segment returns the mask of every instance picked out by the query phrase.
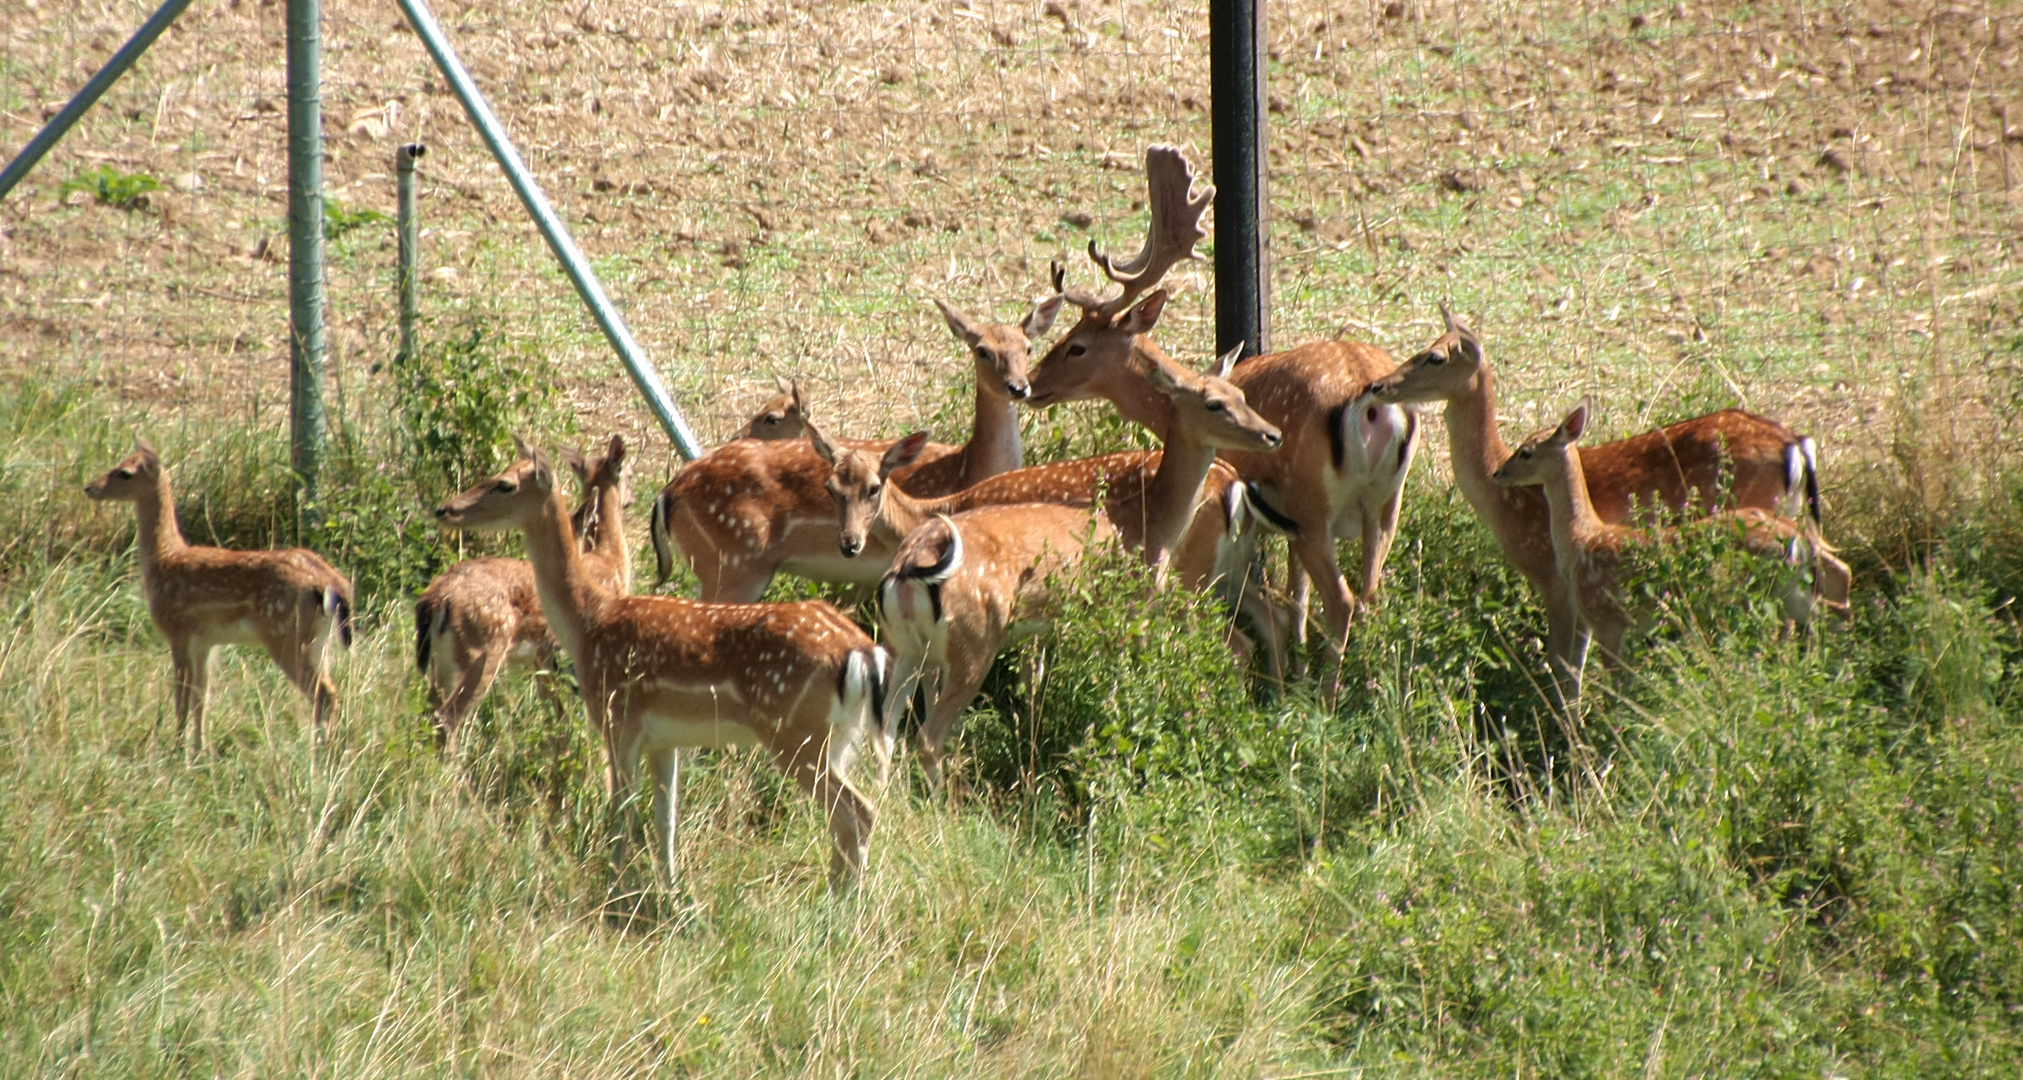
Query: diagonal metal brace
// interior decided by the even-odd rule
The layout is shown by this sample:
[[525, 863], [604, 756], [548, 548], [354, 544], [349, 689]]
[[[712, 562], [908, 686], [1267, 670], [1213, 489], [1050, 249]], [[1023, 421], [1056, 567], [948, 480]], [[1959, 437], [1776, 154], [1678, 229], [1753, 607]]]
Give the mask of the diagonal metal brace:
[[423, 0], [397, 0], [405, 14], [534, 221], [678, 452], [688, 461], [699, 457], [702, 449], [693, 432], [672, 401], [658, 373], [646, 358], [567, 230], [550, 205]]

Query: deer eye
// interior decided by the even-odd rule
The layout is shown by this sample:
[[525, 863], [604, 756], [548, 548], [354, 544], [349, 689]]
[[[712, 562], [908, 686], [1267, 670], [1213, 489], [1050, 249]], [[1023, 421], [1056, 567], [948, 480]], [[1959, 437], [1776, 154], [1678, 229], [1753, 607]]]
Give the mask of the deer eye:
[[507, 480], [500, 480], [495, 485], [495, 490], [504, 493], [509, 493], [515, 490], [517, 486], [514, 482]]
[[1533, 450], [1530, 448], [1524, 448], [1519, 451], [1519, 457], [1528, 460], [1533, 457]]
[[115, 471], [114, 476], [120, 480], [132, 479], [135, 475], [132, 470], [123, 468]]
[[1209, 403], [1208, 407], [1211, 411], [1220, 413], [1226, 412], [1228, 407], [1225, 403], [1218, 401]]
[[1086, 354], [1088, 350], [1085, 344], [1075, 343], [1070, 346], [1067, 351], [1067, 355], [1078, 357]]
[[1444, 364], [1446, 357], [1441, 354], [1433, 354], [1429, 353], [1427, 356], [1427, 362], [1431, 365], [1437, 365]]
[[989, 354], [988, 349], [984, 346], [979, 345], [974, 350], [974, 354], [978, 359], [985, 360], [989, 360]]
[[867, 494], [871, 496], [877, 496], [882, 489], [882, 484], [874, 482], [867, 487]]

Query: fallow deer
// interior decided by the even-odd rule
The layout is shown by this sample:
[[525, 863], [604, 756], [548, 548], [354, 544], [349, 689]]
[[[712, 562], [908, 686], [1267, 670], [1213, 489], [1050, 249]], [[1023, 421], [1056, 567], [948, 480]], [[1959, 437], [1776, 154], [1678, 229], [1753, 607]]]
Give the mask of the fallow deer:
[[[462, 561], [432, 580], [415, 605], [416, 662], [425, 679], [439, 746], [447, 755], [455, 756], [462, 721], [479, 705], [503, 670], [514, 665], [549, 671], [556, 667], [556, 645], [540, 606], [532, 565], [527, 560], [493, 557]], [[583, 500], [572, 516], [572, 531], [582, 540], [585, 568], [607, 592], [630, 593], [631, 567], [624, 534], [623, 510], [631, 495], [622, 455], [615, 461], [608, 451], [588, 460], [571, 448], [563, 456], [583, 486]], [[612, 447], [623, 445], [614, 435]]]
[[[439, 506], [435, 516], [448, 528], [523, 531], [542, 608], [556, 639], [573, 660], [591, 726], [603, 737], [607, 754], [606, 790], [615, 802], [631, 793], [639, 758], [645, 756], [652, 776], [654, 816], [666, 878], [675, 879], [679, 750], [692, 747], [759, 746], [827, 812], [832, 841], [831, 887], [847, 886], [862, 871], [875, 818], [872, 806], [849, 779], [865, 738], [877, 721], [890, 662], [888, 654], [831, 605], [817, 601], [786, 604], [721, 604], [674, 598], [620, 595], [604, 589], [584, 565], [554, 470], [546, 458], [523, 444], [520, 458], [500, 473]], [[614, 439], [610, 456], [623, 463], [624, 445]]]
[[[912, 699], [912, 681], [927, 673], [929, 712], [918, 734], [919, 753], [930, 781], [939, 784], [942, 752], [992, 662], [1018, 624], [1043, 629], [1048, 574], [1080, 559], [1086, 541], [1115, 536], [1164, 576], [1190, 527], [1200, 518], [1199, 494], [1221, 448], [1268, 453], [1281, 443], [1280, 431], [1248, 406], [1242, 393], [1224, 379], [1236, 352], [1221, 356], [1207, 374], [1197, 375], [1156, 357], [1149, 360], [1148, 382], [1169, 399], [1171, 418], [1156, 473], [1145, 483], [1107, 493], [1098, 524], [1091, 526], [1089, 511], [1069, 507], [1026, 505], [975, 509], [923, 525], [908, 535], [880, 586], [880, 622], [895, 657], [894, 689], [881, 733], [889, 739], [901, 704]], [[1183, 581], [1201, 570], [1182, 568]]]
[[179, 742], [188, 735], [201, 750], [212, 656], [219, 645], [259, 644], [312, 704], [313, 724], [319, 737], [336, 705], [336, 687], [330, 675], [333, 645], [351, 646], [352, 584], [318, 555], [305, 549], [242, 551], [188, 544], [178, 525], [170, 481], [156, 450], [140, 439], [135, 452], [85, 487], [92, 500], [134, 502], [138, 517], [137, 551], [143, 593], [153, 620], [171, 647]]
[[[658, 583], [664, 583], [674, 568], [674, 549], [679, 548], [698, 576], [703, 600], [756, 601], [781, 570], [822, 581], [870, 584], [876, 581], [890, 550], [867, 562], [836, 556], [833, 510], [823, 484], [828, 468], [803, 440], [759, 442], [733, 441], [683, 468], [654, 501], [651, 532], [657, 558]], [[978, 324], [952, 306], [936, 301], [950, 330], [971, 355], [975, 373], [976, 412], [970, 440], [958, 449], [929, 445], [896, 480], [906, 490], [925, 497], [951, 493], [1022, 464], [1015, 403], [1028, 394], [1027, 365], [1032, 341], [1047, 333], [1063, 301], [1057, 296], [1040, 301], [1018, 325]], [[881, 453], [891, 442], [861, 442], [848, 444]]]
[[[1529, 436], [1492, 474], [1493, 481], [1506, 488], [1541, 487], [1549, 509], [1549, 541], [1556, 568], [1579, 619], [1589, 628], [1610, 670], [1623, 668], [1625, 640], [1639, 620], [1623, 591], [1625, 555], [1633, 548], [1673, 542], [1675, 530], [1639, 528], [1605, 521], [1593, 503], [1581, 456], [1574, 445], [1589, 427], [1590, 407], [1584, 402], [1569, 413], [1558, 427]], [[1819, 586], [1814, 559], [1824, 553], [1815, 528], [1753, 507], [1714, 512], [1715, 522], [1733, 524], [1746, 551], [1761, 558], [1791, 564], [1795, 570], [1780, 594], [1786, 617], [1797, 624], [1809, 621], [1819, 600], [1835, 605]], [[1571, 672], [1573, 699], [1580, 696], [1580, 676], [1577, 668]]]
[[[1288, 524], [1296, 583], [1302, 569], [1319, 589], [1332, 648], [1340, 648], [1357, 601], [1374, 594], [1395, 535], [1404, 482], [1419, 439], [1416, 416], [1369, 397], [1369, 384], [1396, 367], [1386, 352], [1364, 343], [1328, 341], [1243, 360], [1228, 375], [1255, 410], [1284, 433], [1284, 447], [1274, 453], [1226, 449], [1222, 455], [1247, 482], [1260, 508]], [[1193, 245], [1205, 235], [1198, 224], [1213, 196], [1213, 187], [1193, 193], [1193, 168], [1175, 147], [1155, 146], [1147, 151], [1148, 202], [1153, 218], [1138, 256], [1120, 265], [1090, 242], [1089, 256], [1122, 291], [1110, 299], [1063, 291], [1083, 315], [1035, 366], [1029, 407], [1096, 398], [1110, 400], [1126, 418], [1155, 431], [1166, 430], [1171, 405], [1146, 379], [1149, 360], [1166, 358], [1150, 336], [1166, 300], [1162, 292], [1149, 292], [1174, 264], [1197, 257]], [[1362, 537], [1362, 565], [1357, 589], [1351, 589], [1336, 560], [1335, 540], [1351, 533]], [[1055, 287], [1062, 290], [1064, 270], [1055, 266]]]
[[[1444, 334], [1374, 387], [1379, 399], [1400, 404], [1444, 402], [1452, 471], [1463, 495], [1488, 526], [1505, 555], [1543, 598], [1548, 622], [1547, 652], [1556, 677], [1580, 670], [1589, 643], [1571, 594], [1558, 570], [1550, 538], [1548, 499], [1535, 487], [1500, 487], [1491, 476], [1511, 455], [1498, 430], [1494, 374], [1476, 332], [1443, 306]], [[1635, 502], [1682, 512], [1690, 505], [1705, 513], [1726, 495], [1738, 507], [1778, 512], [1801, 494], [1816, 529], [1820, 517], [1813, 440], [1793, 433], [1781, 423], [1737, 409], [1728, 409], [1683, 421], [1621, 441], [1578, 449], [1595, 513], [1608, 525], [1630, 520]], [[1818, 568], [1823, 594], [1840, 604], [1847, 599], [1847, 566], [1822, 548]], [[1732, 485], [1724, 494], [1724, 476]]]
[[798, 439], [802, 437], [808, 415], [805, 402], [798, 383], [782, 378], [776, 380], [777, 393], [765, 403], [749, 422], [734, 435], [732, 439], [781, 440]]

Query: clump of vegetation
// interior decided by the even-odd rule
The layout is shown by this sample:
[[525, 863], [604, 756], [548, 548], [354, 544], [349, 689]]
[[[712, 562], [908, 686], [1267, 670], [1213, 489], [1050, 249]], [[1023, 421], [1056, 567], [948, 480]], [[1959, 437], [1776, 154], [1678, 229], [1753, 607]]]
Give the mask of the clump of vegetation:
[[65, 199], [74, 192], [86, 192], [98, 203], [124, 210], [142, 210], [149, 206], [147, 195], [164, 187], [158, 179], [145, 173], [125, 173], [109, 163], [100, 165], [97, 169], [82, 172], [63, 182], [58, 189], [58, 200]]
[[394, 220], [384, 213], [368, 207], [346, 207], [327, 194], [323, 200], [324, 214], [324, 235], [326, 240], [334, 242], [360, 228], [370, 225], [389, 224]]
[[438, 502], [499, 469], [511, 458], [515, 434], [543, 443], [573, 431], [573, 412], [563, 407], [545, 363], [531, 347], [502, 338], [475, 317], [447, 323], [424, 335], [415, 355], [384, 368], [391, 378], [373, 393], [387, 397], [392, 423], [363, 423], [343, 429], [327, 473], [319, 548], [352, 573], [364, 605], [400, 601], [418, 592], [433, 575], [460, 556], [505, 549], [507, 537], [447, 536], [434, 522], [431, 511]]

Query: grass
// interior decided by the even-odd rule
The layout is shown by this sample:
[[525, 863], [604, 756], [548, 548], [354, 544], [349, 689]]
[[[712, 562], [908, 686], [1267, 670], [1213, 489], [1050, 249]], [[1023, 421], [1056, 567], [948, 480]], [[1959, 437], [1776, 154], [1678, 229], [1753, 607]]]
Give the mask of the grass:
[[[681, 891], [653, 892], [644, 865], [609, 866], [596, 740], [517, 677], [479, 715], [465, 762], [435, 758], [397, 595], [372, 605], [339, 679], [345, 708], [329, 742], [311, 750], [304, 706], [264, 660], [230, 655], [215, 680], [212, 753], [186, 762], [174, 746], [165, 657], [137, 596], [125, 514], [66, 505], [71, 530], [8, 564], [0, 657], [0, 945], [1, 1058], [10, 1074], [507, 1073], [1266, 1075], [2008, 1075], [2022, 1056], [2023, 744], [2013, 672], [2023, 648], [2000, 585], [2015, 569], [1943, 538], [1925, 563], [1867, 577], [1849, 629], [1783, 641], [1758, 609], [1712, 604], [1645, 645], [1639, 679], [1597, 692], [1579, 726], [1561, 724], [1537, 692], [1539, 615], [1458, 497], [1437, 483], [1413, 487], [1387, 602], [1361, 626], [1339, 700], [1299, 688], [1268, 701], [1245, 693], [1206, 604], [1178, 595], [1147, 608], [1129, 563], [1094, 570], [1064, 600], [1063, 634], [1010, 665], [961, 741], [972, 792], [951, 806], [905, 772], [883, 796], [870, 872], [850, 897], [824, 891], [826, 833], [812, 807], [752, 754], [710, 754], [687, 765]], [[93, 383], [52, 380], [7, 400], [4, 447], [15, 530], [117, 451], [125, 409]], [[200, 464], [235, 445], [277, 453], [272, 432], [223, 432], [178, 447], [184, 505], [203, 505], [245, 482]], [[2001, 503], [1971, 508], [1984, 534], [2003, 527]]]
[[[0, 833], [0, 1074], [420, 1074], [1511, 1076], [2012, 1076], [2023, 1053], [2023, 738], [2014, 601], [2023, 584], [2016, 93], [2023, 28], [2013, 11], [1854, 3], [1503, 5], [1281, 3], [1271, 10], [1274, 315], [1280, 344], [1343, 333], [1407, 352], [1434, 336], [1434, 301], [1449, 300], [1489, 338], [1511, 436], [1593, 392], [1609, 435], [1740, 400], [1820, 438], [1830, 535], [1859, 573], [1849, 627], [1788, 640], [1751, 605], [1677, 605], [1631, 681], [1600, 689], [1577, 722], [1544, 705], [1539, 611], [1446, 481], [1437, 430], [1409, 496], [1384, 603], [1359, 624], [1338, 694], [1258, 688], [1221, 651], [1214, 612], [1103, 566], [1068, 593], [1063, 632], [1004, 663], [960, 740], [969, 795], [929, 798], [908, 770], [882, 796], [870, 871], [851, 897], [824, 893], [826, 835], [812, 807], [751, 754], [701, 754], [685, 771], [682, 890], [648, 892], [645, 866], [610, 867], [596, 740], [517, 676], [476, 717], [466, 761], [435, 758], [411, 665], [407, 596], [457, 550], [430, 529], [426, 510], [521, 427], [658, 437], [415, 43], [378, 4], [326, 4], [330, 205], [343, 242], [331, 245], [333, 461], [324, 531], [305, 533], [287, 479], [279, 6], [195, 8], [0, 211]], [[861, 434], [961, 427], [964, 369], [926, 297], [1004, 318], [1042, 288], [1046, 261], [1087, 241], [1130, 249], [1142, 144], [1171, 138], [1207, 160], [1203, 6], [1069, 2], [1066, 20], [1017, 7], [647, 3], [616, 10], [442, 9], [460, 50], [706, 437], [732, 429], [779, 373], [816, 377], [816, 412]], [[191, 537], [251, 546], [311, 540], [360, 578], [363, 607], [331, 741], [311, 750], [303, 704], [264, 661], [228, 656], [215, 679], [212, 753], [187, 761], [174, 748], [166, 659], [133, 580], [131, 517], [78, 496], [143, 427], [169, 459]], [[136, 14], [45, 2], [0, 34], [0, 141], [12, 145]], [[390, 153], [427, 141], [423, 211], [428, 367], [394, 371]], [[1027, 417], [1031, 456], [1049, 459], [1146, 440], [1092, 406]], [[1178, 356], [1207, 356], [1211, 273], [1185, 267], [1160, 337]], [[61, 203], [61, 177], [176, 177], [133, 211]], [[1708, 559], [1658, 567], [1690, 586]]]

